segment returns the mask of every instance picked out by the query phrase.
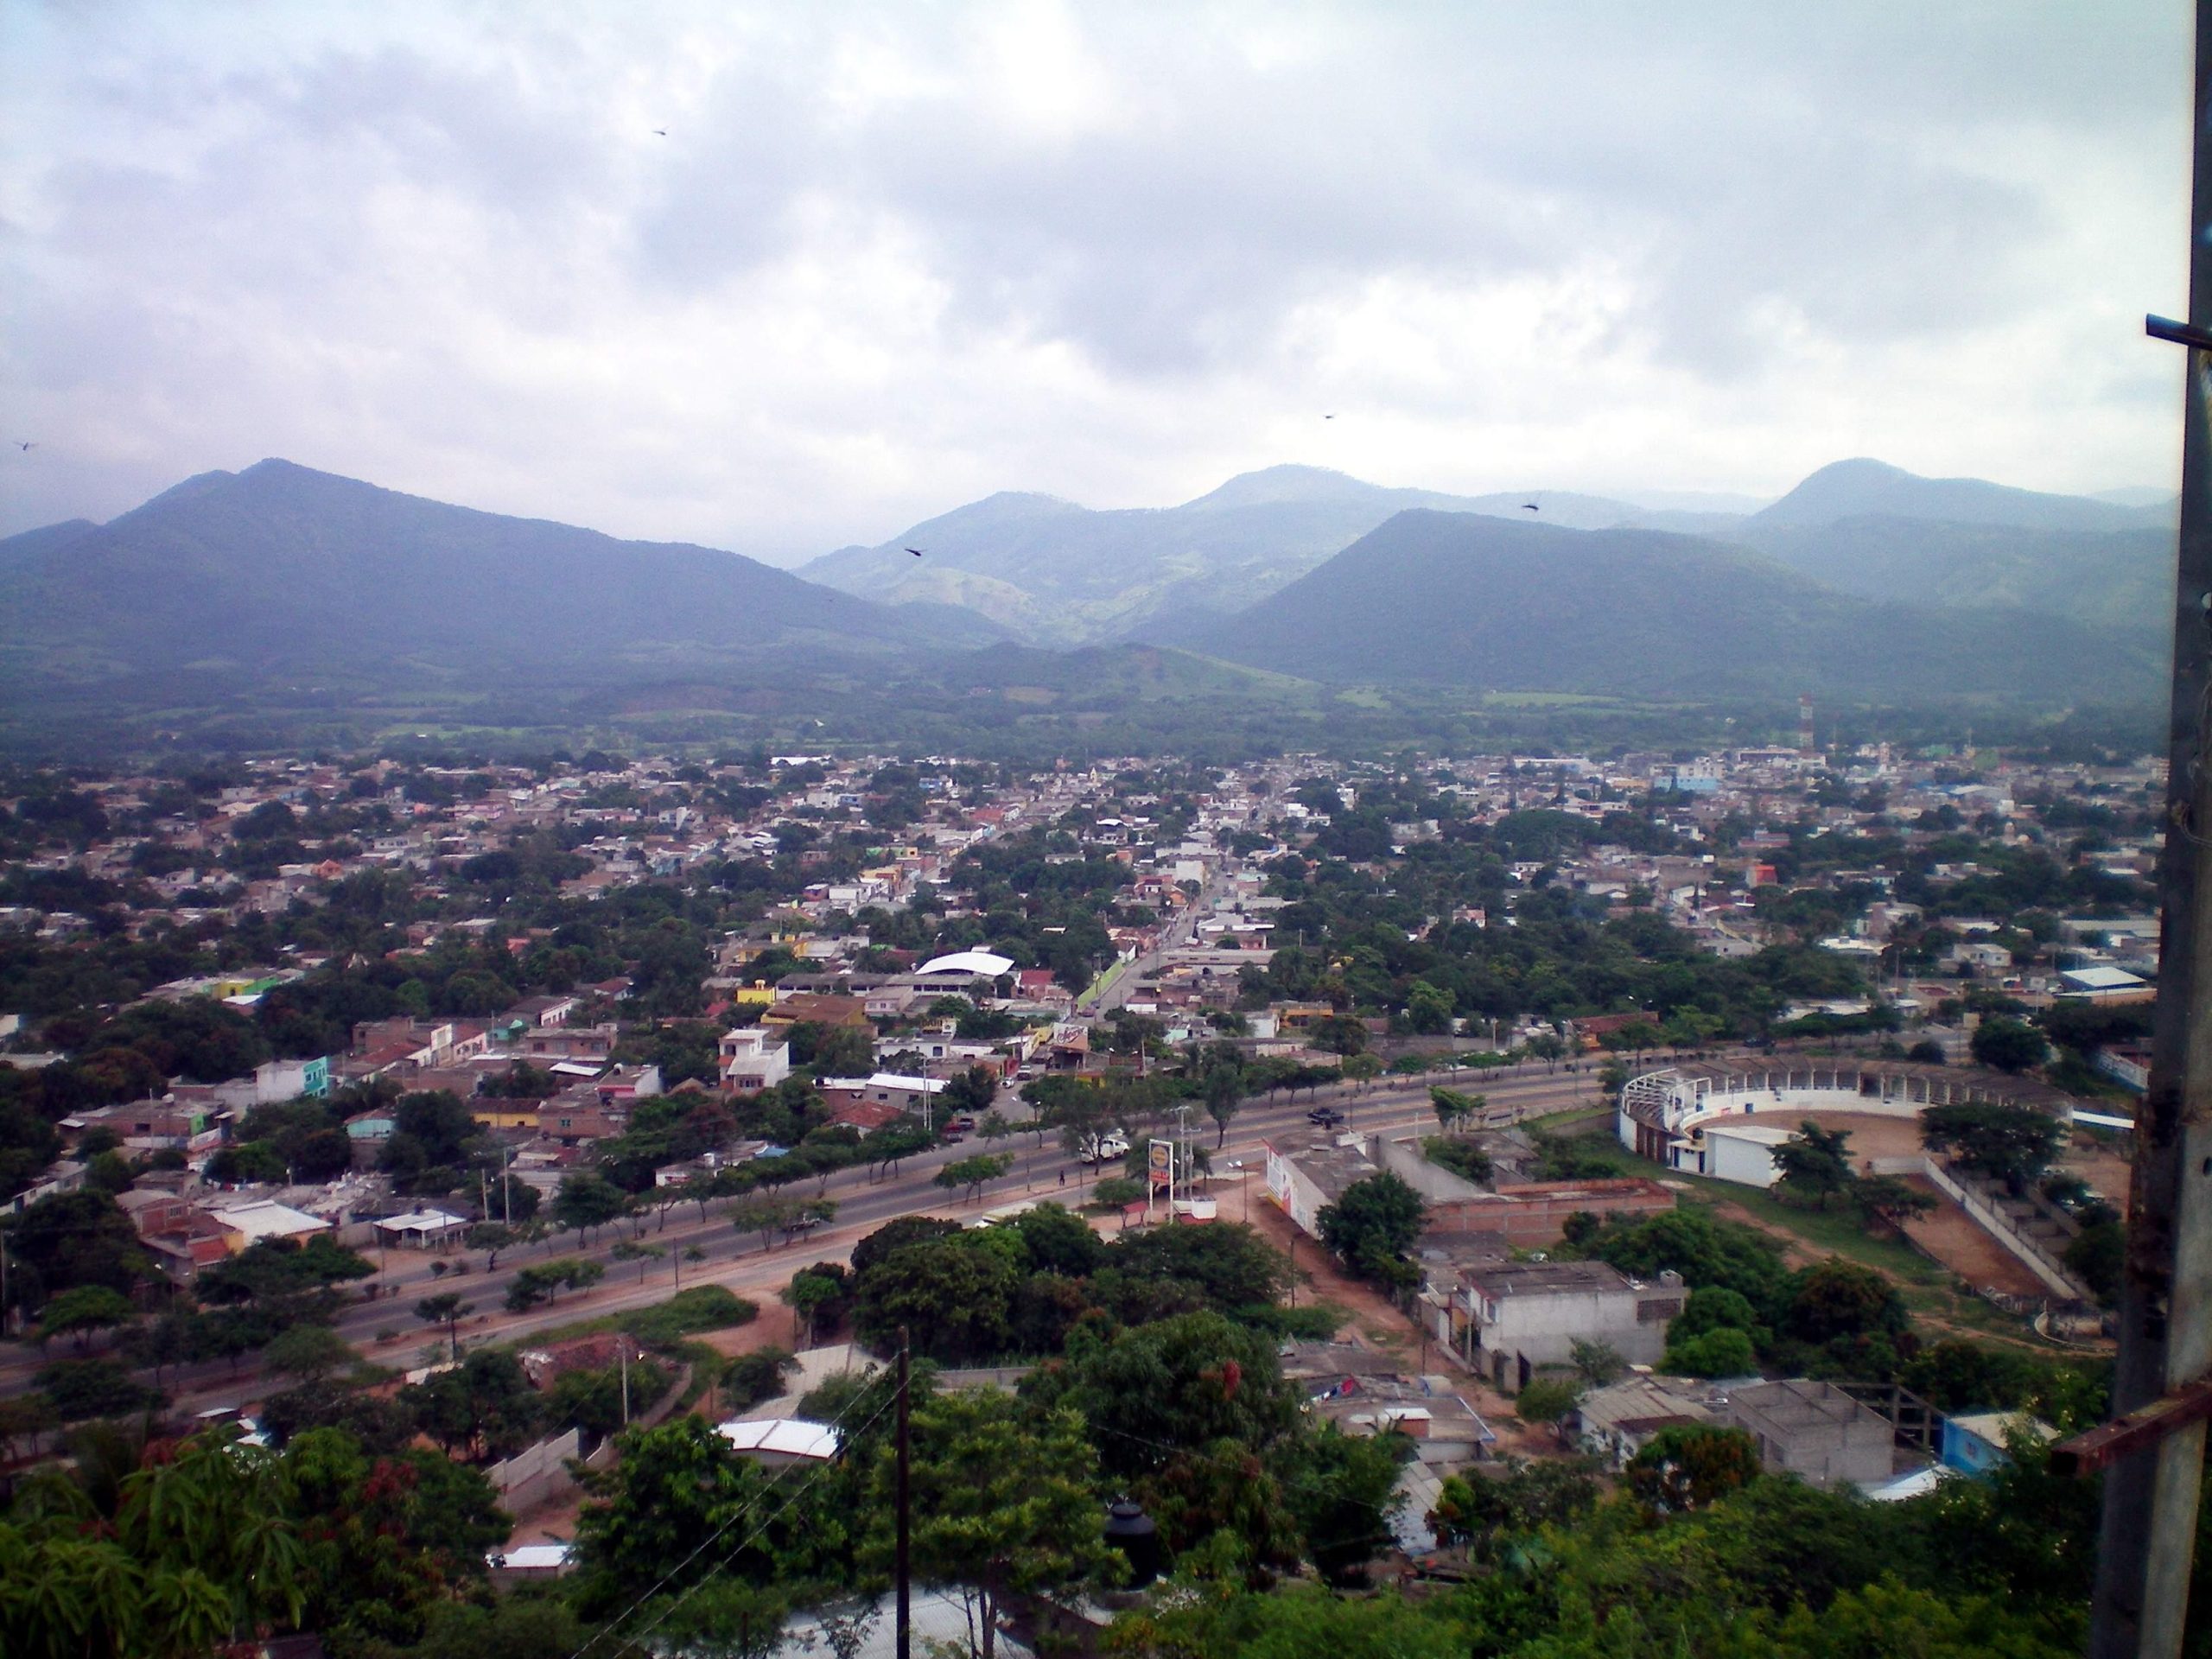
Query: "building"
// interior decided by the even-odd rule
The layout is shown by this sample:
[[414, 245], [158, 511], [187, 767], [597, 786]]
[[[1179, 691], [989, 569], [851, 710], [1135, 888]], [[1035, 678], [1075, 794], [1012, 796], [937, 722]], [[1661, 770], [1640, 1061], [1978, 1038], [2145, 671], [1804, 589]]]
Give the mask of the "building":
[[1821, 1488], [1886, 1481], [1893, 1472], [1895, 1432], [1890, 1422], [1834, 1384], [1799, 1378], [1759, 1383], [1731, 1393], [1724, 1410], [1726, 1422], [1751, 1434], [1758, 1445], [1763, 1467], [1770, 1472], [1793, 1472], [1810, 1484]]
[[812, 992], [802, 992], [779, 998], [762, 1012], [761, 1027], [772, 1032], [802, 1023], [861, 1030], [874, 1035], [874, 1028], [867, 1015], [864, 997]]
[[2018, 1434], [2048, 1442], [2055, 1434], [2050, 1426], [2020, 1413], [1988, 1412], [1948, 1416], [1942, 1421], [1940, 1458], [1942, 1467], [1969, 1475], [1985, 1475], [2011, 1462], [2007, 1442]]
[[1542, 1367], [1570, 1364], [1575, 1342], [1605, 1343], [1632, 1365], [1655, 1363], [1664, 1351], [1668, 1323], [1681, 1311], [1688, 1294], [1679, 1274], [1666, 1272], [1656, 1284], [1635, 1280], [1601, 1262], [1520, 1262], [1507, 1260], [1446, 1268], [1443, 1283], [1432, 1286], [1438, 1306], [1436, 1335], [1504, 1393], [1518, 1392]]
[[1670, 1427], [1714, 1424], [1717, 1412], [1709, 1396], [1719, 1396], [1713, 1385], [1640, 1375], [1633, 1375], [1588, 1394], [1570, 1414], [1569, 1425], [1578, 1445], [1586, 1454], [1601, 1459], [1617, 1471], [1624, 1467], [1656, 1434]]
[[1297, 1149], [1280, 1149], [1272, 1142], [1266, 1143], [1266, 1182], [1268, 1193], [1300, 1230], [1317, 1239], [1320, 1236], [1319, 1218], [1321, 1210], [1334, 1203], [1346, 1189], [1360, 1180], [1381, 1173], [1355, 1142], [1348, 1146], [1323, 1143]]
[[724, 1033], [719, 1043], [721, 1078], [723, 1088], [732, 1092], [751, 1094], [778, 1085], [790, 1075], [789, 1046], [774, 1031], [762, 1027], [732, 1030]]

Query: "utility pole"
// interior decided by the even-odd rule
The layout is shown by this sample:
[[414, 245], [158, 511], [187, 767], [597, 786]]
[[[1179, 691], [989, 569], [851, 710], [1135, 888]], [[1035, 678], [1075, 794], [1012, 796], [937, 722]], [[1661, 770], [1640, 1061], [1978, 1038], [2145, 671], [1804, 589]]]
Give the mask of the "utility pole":
[[2107, 1465], [2089, 1648], [2090, 1659], [2177, 1659], [2187, 1616], [2208, 1417], [2212, 1410], [2212, 730], [2205, 705], [2212, 692], [2212, 0], [2200, 0], [2196, 10], [2188, 324], [2149, 321], [2149, 333], [2188, 346], [2165, 833], [2160, 863], [2162, 950], [2149, 1081], [2138, 1115], [2111, 1423], [2060, 1448], [2056, 1466], [2086, 1471]]
[[908, 1328], [900, 1326], [896, 1380], [895, 1481], [896, 1532], [894, 1573], [895, 1580], [895, 1659], [911, 1659], [910, 1357]]

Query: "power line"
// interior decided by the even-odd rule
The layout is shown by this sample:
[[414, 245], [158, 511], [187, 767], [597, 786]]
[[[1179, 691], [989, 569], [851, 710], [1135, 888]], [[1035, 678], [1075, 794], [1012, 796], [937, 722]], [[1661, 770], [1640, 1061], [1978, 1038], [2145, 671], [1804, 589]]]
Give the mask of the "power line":
[[[570, 1656], [570, 1659], [580, 1659], [602, 1638], [614, 1632], [621, 1624], [662, 1592], [732, 1529], [747, 1517], [754, 1505], [749, 1503], [727, 1520], [649, 1589], [596, 1631]], [[782, 1505], [739, 1544], [733, 1554], [747, 1549], [828, 1471], [833, 1464], [827, 1461], [795, 1490]], [[842, 1434], [843, 1418], [865, 1403], [865, 1395], [857, 1398], [829, 1427], [841, 1432], [841, 1447], [866, 1431], [897, 1402], [895, 1395], [884, 1400], [849, 1438]], [[639, 1632], [640, 1637], [656, 1627], [710, 1579], [712, 1573], [683, 1592]], [[754, 1500], [754, 1504], [772, 1496], [778, 1489], [770, 1486]]]

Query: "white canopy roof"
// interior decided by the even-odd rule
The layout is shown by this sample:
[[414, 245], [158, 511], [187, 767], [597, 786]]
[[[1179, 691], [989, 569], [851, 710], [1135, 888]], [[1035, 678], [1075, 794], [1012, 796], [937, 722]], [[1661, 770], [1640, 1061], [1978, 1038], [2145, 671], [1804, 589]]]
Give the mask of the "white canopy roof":
[[987, 950], [964, 950], [939, 957], [923, 964], [916, 972], [920, 976], [940, 974], [964, 974], [995, 978], [1011, 971], [1016, 966], [1012, 959]]
[[433, 1232], [465, 1224], [464, 1218], [437, 1211], [424, 1209], [374, 1221], [373, 1225], [379, 1230], [396, 1232]]
[[804, 1459], [827, 1459], [836, 1455], [838, 1446], [835, 1431], [824, 1425], [800, 1419], [766, 1419], [756, 1421], [730, 1421], [720, 1424], [717, 1430], [738, 1452], [760, 1452]]

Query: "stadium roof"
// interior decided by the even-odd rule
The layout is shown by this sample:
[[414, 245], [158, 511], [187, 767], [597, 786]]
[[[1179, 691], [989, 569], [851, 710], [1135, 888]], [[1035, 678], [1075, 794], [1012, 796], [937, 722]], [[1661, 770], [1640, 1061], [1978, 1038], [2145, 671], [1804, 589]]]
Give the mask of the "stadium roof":
[[1016, 965], [1013, 959], [985, 950], [966, 950], [938, 957], [923, 964], [916, 972], [921, 976], [938, 974], [967, 974], [995, 978], [1010, 972]]

